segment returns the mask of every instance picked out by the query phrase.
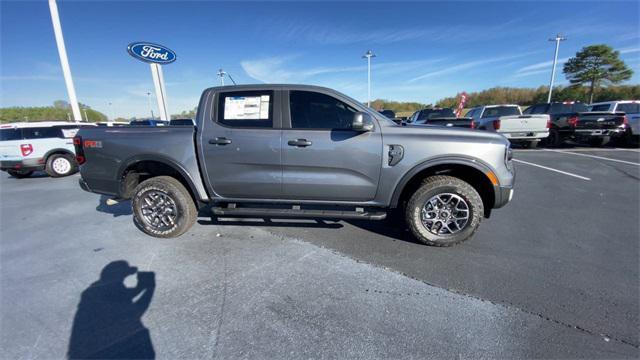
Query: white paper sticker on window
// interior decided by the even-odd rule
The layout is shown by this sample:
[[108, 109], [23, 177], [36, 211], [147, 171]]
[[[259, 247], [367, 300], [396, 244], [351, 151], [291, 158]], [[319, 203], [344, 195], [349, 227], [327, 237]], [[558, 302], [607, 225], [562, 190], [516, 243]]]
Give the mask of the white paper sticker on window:
[[62, 129], [63, 136], [66, 138], [74, 138], [77, 133], [79, 129], [75, 128], [77, 129]]
[[225, 97], [224, 113], [224, 120], [267, 120], [269, 117], [269, 105], [270, 95], [263, 95], [261, 96], [249, 96]]

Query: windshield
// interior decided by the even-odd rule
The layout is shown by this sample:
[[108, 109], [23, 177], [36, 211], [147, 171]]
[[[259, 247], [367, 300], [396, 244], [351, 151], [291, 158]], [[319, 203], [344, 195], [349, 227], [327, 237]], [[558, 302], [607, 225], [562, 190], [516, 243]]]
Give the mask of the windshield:
[[589, 111], [595, 111], [593, 112], [604, 111], [609, 111], [609, 110], [611, 106], [610, 104], [602, 104], [600, 105], [592, 105], [589, 109]]
[[498, 107], [485, 108], [483, 115], [482, 113], [482, 118], [496, 117], [505, 116], [517, 115], [521, 115], [519, 108], [516, 106], [496, 106]]

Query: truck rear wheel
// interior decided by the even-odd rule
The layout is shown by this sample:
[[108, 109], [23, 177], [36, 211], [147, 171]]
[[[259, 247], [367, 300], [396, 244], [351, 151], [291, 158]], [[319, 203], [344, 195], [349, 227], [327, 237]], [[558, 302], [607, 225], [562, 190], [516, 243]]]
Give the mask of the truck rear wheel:
[[148, 235], [161, 238], [170, 238], [179, 236], [186, 232], [195, 222], [197, 218], [197, 209], [187, 189], [175, 178], [167, 176], [159, 176], [145, 180], [136, 187], [132, 200], [132, 209], [134, 217], [134, 222], [137, 227]]
[[444, 247], [454, 245], [470, 238], [476, 231], [484, 213], [483, 202], [477, 191], [468, 183], [455, 177], [447, 176], [433, 176], [426, 179], [409, 200], [405, 214], [406, 220], [410, 229], [415, 237], [424, 244]]

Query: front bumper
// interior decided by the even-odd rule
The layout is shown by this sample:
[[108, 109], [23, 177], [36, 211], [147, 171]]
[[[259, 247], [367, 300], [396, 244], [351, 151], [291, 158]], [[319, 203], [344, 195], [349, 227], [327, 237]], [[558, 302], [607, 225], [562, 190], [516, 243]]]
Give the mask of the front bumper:
[[512, 200], [514, 193], [514, 189], [515, 188], [511, 187], [502, 186], [497, 188], [497, 191], [495, 191], [495, 201], [494, 208], [500, 208], [504, 206]]
[[4, 171], [11, 170], [35, 171], [44, 170], [45, 166], [41, 159], [26, 159], [22, 160], [8, 160], [0, 161], [0, 170]]

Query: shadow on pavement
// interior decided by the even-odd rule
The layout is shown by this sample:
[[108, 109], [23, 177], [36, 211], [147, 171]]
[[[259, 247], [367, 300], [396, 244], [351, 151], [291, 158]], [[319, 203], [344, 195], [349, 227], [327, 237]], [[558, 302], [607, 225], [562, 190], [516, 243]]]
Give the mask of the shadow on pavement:
[[106, 202], [110, 197], [105, 195], [101, 195], [100, 197], [98, 206], [96, 208], [97, 211], [109, 214], [111, 214], [115, 217], [127, 215], [132, 215], [131, 201], [123, 201], [118, 203], [114, 205], [107, 205]]
[[[82, 292], [81, 298], [74, 319], [67, 355], [69, 359], [155, 359], [155, 353], [151, 340], [149, 331], [142, 323], [141, 318], [149, 306], [155, 289], [155, 273], [138, 271], [137, 267], [131, 267], [126, 261], [121, 260], [108, 263], [102, 270], [99, 279]], [[137, 285], [134, 289], [126, 287], [124, 283], [125, 277], [137, 274]]]

